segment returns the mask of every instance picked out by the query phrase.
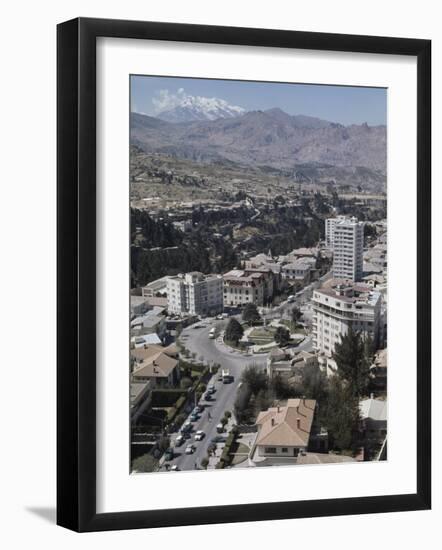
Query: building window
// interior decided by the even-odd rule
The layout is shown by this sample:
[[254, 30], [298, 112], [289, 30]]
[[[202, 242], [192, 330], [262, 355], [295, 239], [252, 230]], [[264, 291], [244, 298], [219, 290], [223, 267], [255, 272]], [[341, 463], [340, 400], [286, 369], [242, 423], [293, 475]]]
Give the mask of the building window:
[[276, 448], [274, 447], [265, 447], [264, 451], [265, 451], [266, 454], [276, 454]]
[[283, 448], [280, 450], [284, 453], [288, 453], [288, 448]]

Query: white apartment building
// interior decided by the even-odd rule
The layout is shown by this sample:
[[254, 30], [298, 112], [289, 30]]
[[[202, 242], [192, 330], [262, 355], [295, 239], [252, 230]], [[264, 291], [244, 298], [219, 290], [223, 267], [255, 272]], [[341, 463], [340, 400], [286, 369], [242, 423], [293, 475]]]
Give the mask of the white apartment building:
[[348, 218], [345, 216], [339, 216], [334, 218], [329, 218], [325, 220], [325, 235], [326, 247], [333, 250], [334, 240], [334, 230], [335, 224]]
[[169, 277], [167, 281], [167, 289], [168, 309], [169, 313], [177, 314], [208, 315], [215, 315], [223, 311], [223, 280], [221, 275], [205, 275], [199, 272], [191, 272], [173, 277]]
[[333, 227], [333, 276], [336, 278], [349, 279], [353, 281], [361, 281], [363, 274], [363, 256], [364, 234], [364, 223], [358, 222], [356, 218], [339, 220]]
[[248, 303], [252, 303], [258, 306], [263, 306], [265, 301], [273, 295], [274, 286], [273, 285], [273, 273], [269, 270], [264, 269], [260, 270], [232, 270], [223, 276], [224, 282], [224, 306], [241, 306]]
[[312, 297], [313, 319], [313, 341], [315, 350], [328, 357], [332, 356], [336, 343], [341, 342], [341, 336], [347, 333], [350, 327], [356, 332], [361, 332], [364, 336], [370, 335], [373, 340], [375, 349], [382, 344], [381, 315], [381, 309], [382, 297], [380, 293], [368, 286], [350, 281], [332, 279], [326, 283], [325, 287], [315, 290]]

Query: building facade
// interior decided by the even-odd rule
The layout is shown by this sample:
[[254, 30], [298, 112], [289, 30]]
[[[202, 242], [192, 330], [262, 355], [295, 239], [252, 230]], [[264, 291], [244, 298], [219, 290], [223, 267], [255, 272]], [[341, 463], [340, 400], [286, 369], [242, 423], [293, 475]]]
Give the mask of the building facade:
[[316, 401], [309, 399], [288, 399], [286, 406], [272, 407], [259, 413], [256, 421], [257, 433], [255, 441], [250, 452], [249, 459], [254, 466], [295, 463], [299, 454], [306, 451], [309, 445], [310, 435], [316, 408]]
[[363, 276], [363, 256], [364, 234], [364, 224], [357, 221], [354, 217], [350, 219], [342, 219], [334, 224], [332, 233], [333, 249], [333, 276], [336, 278], [348, 279], [354, 281], [360, 281]]
[[327, 286], [314, 291], [312, 297], [313, 319], [313, 341], [315, 350], [328, 357], [332, 356], [336, 343], [341, 342], [341, 336], [346, 335], [351, 326], [353, 331], [361, 333], [365, 336], [371, 336], [376, 350], [382, 343], [380, 322], [382, 297], [380, 293], [365, 285], [335, 279], [328, 281]]
[[223, 311], [223, 278], [219, 275], [205, 275], [199, 272], [192, 272], [186, 274], [168, 278], [167, 283], [167, 289], [168, 309], [169, 313], [183, 315], [183, 314], [198, 315], [215, 315]]
[[333, 218], [329, 218], [325, 220], [325, 239], [326, 247], [333, 250], [334, 240], [334, 229], [335, 225], [339, 222], [347, 219], [346, 216], [340, 216]]
[[258, 269], [231, 270], [223, 276], [224, 284], [224, 306], [240, 307], [248, 303], [252, 303], [258, 306], [262, 306], [273, 296], [274, 288], [274, 275], [272, 271], [266, 268]]

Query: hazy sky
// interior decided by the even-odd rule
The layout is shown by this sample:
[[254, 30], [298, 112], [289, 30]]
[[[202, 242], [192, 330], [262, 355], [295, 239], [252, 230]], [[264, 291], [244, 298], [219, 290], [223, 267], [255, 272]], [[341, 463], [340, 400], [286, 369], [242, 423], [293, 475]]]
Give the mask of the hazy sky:
[[154, 116], [161, 111], [177, 105], [182, 97], [189, 96], [216, 97], [248, 110], [264, 110], [277, 107], [292, 115], [308, 115], [343, 124], [359, 124], [366, 122], [370, 125], [386, 124], [387, 100], [387, 89], [301, 84], [289, 84], [185, 78], [131, 76], [131, 110]]

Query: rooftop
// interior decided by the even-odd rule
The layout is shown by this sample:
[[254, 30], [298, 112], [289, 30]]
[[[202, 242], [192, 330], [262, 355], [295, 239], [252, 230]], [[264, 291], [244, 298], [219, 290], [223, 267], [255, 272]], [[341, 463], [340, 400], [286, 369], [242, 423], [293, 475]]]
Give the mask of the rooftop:
[[136, 365], [133, 371], [133, 375], [134, 379], [141, 378], [166, 378], [174, 370], [178, 363], [179, 362], [162, 351], [160, 351], [145, 359], [140, 363]]
[[364, 420], [369, 418], [369, 419], [377, 421], [387, 421], [387, 401], [383, 400], [377, 399], [370, 397], [371, 398], [360, 401], [359, 406], [361, 417]]
[[315, 291], [321, 294], [335, 298], [337, 298], [343, 302], [355, 304], [360, 303], [375, 306], [382, 295], [370, 286], [362, 283], [355, 283], [350, 280], [340, 279], [330, 279], [320, 288]]
[[289, 399], [286, 406], [280, 407], [273, 407], [259, 413], [256, 422], [259, 428], [256, 443], [257, 445], [294, 446], [307, 446], [308, 444], [316, 403], [314, 399]]

